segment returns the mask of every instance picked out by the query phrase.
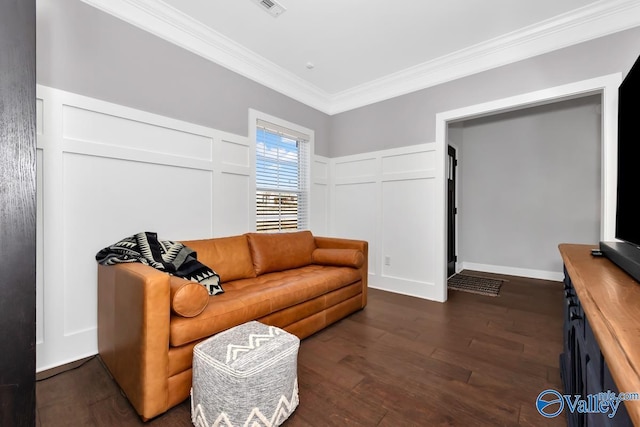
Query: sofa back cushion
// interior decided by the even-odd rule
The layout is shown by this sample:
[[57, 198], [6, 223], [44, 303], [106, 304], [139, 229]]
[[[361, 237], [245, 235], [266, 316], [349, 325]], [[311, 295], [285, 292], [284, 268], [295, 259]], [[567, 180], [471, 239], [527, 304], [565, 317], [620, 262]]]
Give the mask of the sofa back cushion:
[[327, 248], [316, 248], [312, 254], [312, 263], [320, 265], [345, 266], [347, 267], [358, 268], [362, 267], [364, 260], [363, 252], [357, 249], [351, 249], [343, 248], [345, 249]]
[[247, 278], [256, 277], [248, 242], [245, 235], [238, 236], [187, 241], [182, 241], [183, 244], [197, 252], [197, 259], [202, 263], [209, 267], [219, 274], [221, 283]]
[[257, 275], [296, 268], [311, 264], [312, 260], [312, 253], [316, 247], [314, 237], [310, 231], [301, 231], [299, 232], [271, 233], [250, 233], [246, 234], [249, 244], [253, 261], [253, 266]]

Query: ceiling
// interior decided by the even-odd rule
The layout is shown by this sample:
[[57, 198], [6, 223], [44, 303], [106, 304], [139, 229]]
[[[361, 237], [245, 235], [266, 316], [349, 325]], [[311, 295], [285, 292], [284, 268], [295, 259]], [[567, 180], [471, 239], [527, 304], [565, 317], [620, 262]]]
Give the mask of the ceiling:
[[253, 0], [82, 0], [88, 3], [256, 81], [329, 114], [334, 114], [577, 43], [640, 25], [640, 0], [398, 0], [394, 2], [379, 0], [275, 0], [287, 10], [275, 18]]

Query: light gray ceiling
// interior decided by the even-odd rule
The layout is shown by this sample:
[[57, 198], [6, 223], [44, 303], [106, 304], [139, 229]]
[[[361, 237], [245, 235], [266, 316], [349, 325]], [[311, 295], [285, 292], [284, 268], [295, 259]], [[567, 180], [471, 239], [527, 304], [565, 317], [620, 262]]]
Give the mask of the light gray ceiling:
[[[512, 32], [537, 24], [595, 2], [591, 0], [482, 0], [392, 0], [278, 0], [287, 11], [275, 19], [250, 0], [165, 0], [166, 3], [325, 91], [334, 94], [385, 76], [438, 58]], [[308, 61], [316, 65], [311, 71], [305, 67]]]

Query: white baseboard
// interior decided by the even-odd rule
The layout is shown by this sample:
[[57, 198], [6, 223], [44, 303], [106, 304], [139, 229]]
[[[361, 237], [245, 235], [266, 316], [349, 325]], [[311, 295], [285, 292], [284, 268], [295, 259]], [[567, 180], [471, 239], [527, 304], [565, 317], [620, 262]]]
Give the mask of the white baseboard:
[[456, 265], [462, 270], [471, 270], [497, 274], [511, 275], [515, 276], [546, 280], [557, 281], [563, 281], [564, 277], [563, 272], [559, 272], [540, 270], [518, 268], [512, 267], [463, 262], [463, 263]]
[[395, 277], [383, 275], [376, 275], [369, 272], [368, 283], [368, 287], [371, 288], [395, 293], [434, 301], [441, 302], [446, 301], [446, 292], [443, 296], [439, 289], [432, 283], [423, 281], [419, 281]]

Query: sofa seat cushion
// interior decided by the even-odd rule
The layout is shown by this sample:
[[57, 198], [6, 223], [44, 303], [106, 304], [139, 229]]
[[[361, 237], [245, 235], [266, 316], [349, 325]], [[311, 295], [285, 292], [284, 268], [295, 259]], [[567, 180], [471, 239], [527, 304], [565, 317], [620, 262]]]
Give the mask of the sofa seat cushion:
[[201, 240], [183, 241], [183, 244], [197, 252], [197, 259], [215, 271], [220, 277], [222, 283], [239, 279], [255, 277], [256, 275], [254, 269], [248, 242], [245, 234], [240, 236], [206, 239]]
[[233, 290], [237, 290], [242, 293], [246, 292], [250, 294], [258, 291], [263, 292], [268, 289], [268, 293], [261, 296], [268, 296], [271, 302], [270, 313], [298, 304], [360, 280], [360, 273], [357, 269], [345, 267], [333, 266], [310, 265], [300, 268], [266, 274], [253, 279], [234, 281], [226, 285]]
[[312, 260], [312, 253], [316, 247], [314, 237], [310, 231], [301, 231], [297, 232], [273, 233], [248, 233], [246, 234], [251, 252], [255, 273], [259, 276], [263, 274], [282, 271], [297, 268], [311, 264]]
[[210, 302], [201, 314], [191, 319], [172, 315], [170, 329], [170, 344], [175, 347], [210, 336], [216, 333], [242, 323], [259, 318], [306, 301], [361, 280], [360, 273], [357, 269], [346, 267], [311, 265], [300, 268], [267, 274], [250, 279], [244, 279], [225, 283], [225, 293], [217, 295]]

